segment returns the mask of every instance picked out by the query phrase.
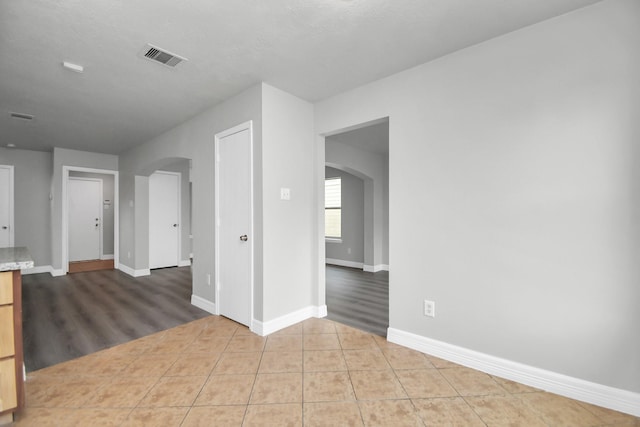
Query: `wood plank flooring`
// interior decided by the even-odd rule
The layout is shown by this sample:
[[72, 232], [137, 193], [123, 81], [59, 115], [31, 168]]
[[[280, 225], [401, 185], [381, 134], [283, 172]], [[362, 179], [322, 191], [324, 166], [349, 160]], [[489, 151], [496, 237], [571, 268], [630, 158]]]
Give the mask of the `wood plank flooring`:
[[25, 364], [28, 372], [49, 366], [179, 325], [187, 322], [205, 317], [208, 313], [190, 304], [191, 292], [191, 267], [152, 270], [151, 276], [133, 278], [117, 270], [107, 270], [78, 273], [53, 278], [48, 274], [23, 275], [23, 327]]
[[69, 262], [68, 273], [72, 273], [92, 271], [105, 270], [110, 270], [114, 269], [114, 260], [87, 260], [83, 261]]
[[385, 271], [372, 273], [352, 268], [326, 265], [326, 301], [329, 319], [381, 336], [386, 337], [389, 318], [388, 312], [389, 302], [388, 281], [389, 273]]

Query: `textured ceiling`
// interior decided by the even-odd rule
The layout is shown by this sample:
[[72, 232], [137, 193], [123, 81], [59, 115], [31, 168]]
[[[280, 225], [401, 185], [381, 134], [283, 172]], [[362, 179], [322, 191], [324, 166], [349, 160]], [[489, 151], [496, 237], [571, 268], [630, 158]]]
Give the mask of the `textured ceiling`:
[[[117, 154], [136, 144], [142, 143], [254, 84], [263, 81], [307, 100], [316, 101], [500, 35], [596, 2], [591, 0], [190, 0], [0, 0], [0, 147], [11, 143], [22, 149], [49, 150], [54, 146]], [[143, 59], [137, 55], [146, 43], [152, 43], [189, 59], [173, 70]], [[62, 60], [85, 66], [83, 75], [62, 68]], [[36, 115], [30, 122], [9, 118], [10, 111]]]

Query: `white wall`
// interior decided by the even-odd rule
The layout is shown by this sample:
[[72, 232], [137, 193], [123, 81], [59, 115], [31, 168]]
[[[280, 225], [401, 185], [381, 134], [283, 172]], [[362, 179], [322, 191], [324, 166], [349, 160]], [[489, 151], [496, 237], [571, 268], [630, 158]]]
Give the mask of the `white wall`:
[[[263, 321], [269, 321], [313, 305], [312, 287], [315, 282], [313, 243], [315, 218], [314, 205], [315, 196], [313, 175], [314, 165], [313, 124], [313, 106], [309, 103], [268, 85], [263, 85], [262, 100], [262, 180], [263, 210], [263, 266], [264, 272], [263, 293]], [[280, 200], [280, 191], [282, 187], [291, 189], [291, 201]]]
[[329, 167], [325, 167], [325, 178], [331, 178], [340, 177], [342, 194], [341, 203], [341, 219], [342, 231], [341, 242], [332, 242], [330, 241], [326, 243], [326, 259], [345, 261], [352, 263], [364, 264], [364, 181], [360, 178], [347, 172]]
[[[606, 1], [492, 40], [316, 104], [316, 131], [318, 135], [387, 116], [390, 120], [390, 261], [393, 266], [390, 287], [390, 327], [568, 376], [629, 391], [640, 392], [639, 288], [640, 222], [639, 163], [640, 69], [640, 2], [633, 0]], [[433, 319], [422, 316], [423, 298], [436, 300], [438, 316]], [[318, 154], [324, 139], [318, 138]]]
[[50, 225], [51, 203], [49, 199], [51, 188], [52, 162], [52, 154], [47, 152], [4, 148], [0, 146], [0, 164], [14, 165], [14, 217], [15, 237], [14, 246], [27, 246], [36, 267], [45, 267], [51, 265], [51, 238]]

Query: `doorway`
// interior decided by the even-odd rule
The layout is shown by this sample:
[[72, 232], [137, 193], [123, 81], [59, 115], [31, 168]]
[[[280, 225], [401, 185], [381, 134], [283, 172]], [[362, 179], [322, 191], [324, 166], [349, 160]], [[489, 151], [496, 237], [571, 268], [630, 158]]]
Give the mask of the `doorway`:
[[0, 248], [10, 247], [14, 246], [14, 166], [10, 165], [0, 165]]
[[70, 176], [68, 183], [69, 236], [69, 263], [100, 260], [102, 253], [102, 210], [103, 188], [101, 179], [74, 177]]
[[179, 266], [181, 257], [180, 242], [181, 230], [181, 214], [180, 210], [181, 192], [181, 174], [175, 172], [157, 171], [149, 176], [149, 268], [153, 269]]
[[215, 300], [217, 313], [247, 326], [251, 326], [253, 307], [253, 183], [252, 164], [252, 132], [251, 121], [215, 135], [215, 162], [216, 166], [215, 183], [215, 219], [216, 223], [215, 244], [215, 277], [216, 295]]

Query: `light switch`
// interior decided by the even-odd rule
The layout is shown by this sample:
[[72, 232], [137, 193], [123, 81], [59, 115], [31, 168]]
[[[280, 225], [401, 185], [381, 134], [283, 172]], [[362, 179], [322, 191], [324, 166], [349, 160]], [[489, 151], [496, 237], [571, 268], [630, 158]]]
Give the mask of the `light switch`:
[[281, 200], [290, 200], [291, 197], [290, 190], [289, 188], [281, 188], [280, 191], [280, 196]]

